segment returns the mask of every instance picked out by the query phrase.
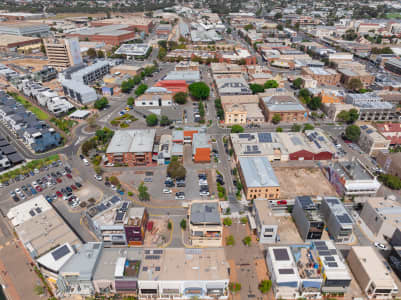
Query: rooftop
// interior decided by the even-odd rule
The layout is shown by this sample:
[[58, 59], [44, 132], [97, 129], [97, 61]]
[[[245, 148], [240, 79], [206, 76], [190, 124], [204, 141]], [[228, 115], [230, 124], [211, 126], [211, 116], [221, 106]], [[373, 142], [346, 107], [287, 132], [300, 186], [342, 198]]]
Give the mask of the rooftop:
[[248, 188], [253, 187], [279, 187], [280, 185], [272, 167], [269, 161], [266, 157], [240, 157], [239, 160], [240, 165], [244, 179]]
[[353, 161], [339, 161], [334, 163], [334, 167], [338, 173], [347, 180], [370, 180], [374, 179], [374, 176], [369, 172], [367, 168], [360, 163], [358, 159]]
[[37, 262], [41, 265], [50, 270], [57, 273], [68, 260], [75, 254], [75, 250], [72, 248], [70, 244], [66, 243], [64, 244], [59, 246], [45, 254], [37, 259]]
[[341, 201], [336, 197], [324, 197], [323, 201], [325, 201], [330, 209], [332, 214], [336, 217], [337, 221], [344, 227], [350, 227], [352, 228], [354, 222], [351, 216], [345, 208]]
[[255, 208], [260, 220], [263, 225], [266, 225], [279, 224], [277, 219], [276, 218], [272, 213], [272, 211], [267, 200], [257, 199], [253, 200], [253, 204]]
[[107, 153], [116, 153], [139, 152], [152, 152], [156, 131], [155, 129], [139, 129], [135, 130], [120, 130], [116, 131], [107, 149]]
[[[0, 34], [0, 47], [6, 47], [11, 44], [17, 43], [28, 42], [40, 42], [40, 38], [32, 37], [20, 36], [16, 35], [4, 34]], [[1, 22], [0, 24], [1, 26]]]
[[208, 224], [211, 225], [221, 225], [219, 206], [219, 202], [195, 202], [191, 204], [190, 213], [190, 220], [191, 224], [198, 225]]

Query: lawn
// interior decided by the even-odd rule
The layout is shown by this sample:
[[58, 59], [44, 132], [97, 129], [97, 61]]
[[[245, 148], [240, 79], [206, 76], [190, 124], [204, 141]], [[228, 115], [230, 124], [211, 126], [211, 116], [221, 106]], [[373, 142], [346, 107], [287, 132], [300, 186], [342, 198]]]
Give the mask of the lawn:
[[50, 118], [49, 114], [48, 114], [42, 110], [35, 106], [34, 106], [27, 100], [23, 97], [16, 94], [12, 94], [13, 97], [19, 102], [28, 110], [35, 114], [38, 119], [41, 120], [49, 120]]
[[387, 13], [386, 16], [387, 19], [401, 19], [401, 14], [399, 13]]

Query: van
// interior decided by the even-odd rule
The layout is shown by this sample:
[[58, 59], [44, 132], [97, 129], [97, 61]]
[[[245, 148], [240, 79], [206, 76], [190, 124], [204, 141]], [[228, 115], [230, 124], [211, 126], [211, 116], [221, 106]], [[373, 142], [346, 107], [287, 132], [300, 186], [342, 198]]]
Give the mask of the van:
[[89, 166], [89, 163], [87, 159], [85, 158], [84, 157], [83, 161], [86, 166]]

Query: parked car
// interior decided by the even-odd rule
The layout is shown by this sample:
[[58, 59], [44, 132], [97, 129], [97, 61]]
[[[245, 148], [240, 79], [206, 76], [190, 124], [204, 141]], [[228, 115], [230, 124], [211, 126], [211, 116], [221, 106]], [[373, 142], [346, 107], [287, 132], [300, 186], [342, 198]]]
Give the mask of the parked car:
[[82, 187], [82, 184], [78, 183], [80, 182], [75, 182], [75, 186], [76, 185], [78, 189]]
[[96, 180], [101, 181], [103, 179], [102, 176], [101, 176], [97, 174], [95, 174], [94, 177]]
[[89, 166], [89, 161], [85, 158], [84, 157], [83, 161], [86, 166]]
[[165, 188], [162, 190], [163, 194], [171, 194], [172, 192], [172, 190], [167, 188]]
[[381, 250], [387, 250], [387, 247], [383, 244], [378, 242], [374, 242], [374, 246]]

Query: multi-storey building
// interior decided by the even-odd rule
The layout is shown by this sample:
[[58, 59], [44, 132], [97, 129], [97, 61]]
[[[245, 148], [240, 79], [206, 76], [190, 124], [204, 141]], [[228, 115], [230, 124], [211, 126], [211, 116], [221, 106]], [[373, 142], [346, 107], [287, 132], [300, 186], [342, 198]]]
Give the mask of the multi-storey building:
[[79, 42], [77, 38], [73, 38], [69, 39], [47, 39], [44, 43], [47, 57], [49, 61], [49, 65], [58, 69], [70, 68], [69, 67], [82, 64], [83, 62], [80, 50]]

